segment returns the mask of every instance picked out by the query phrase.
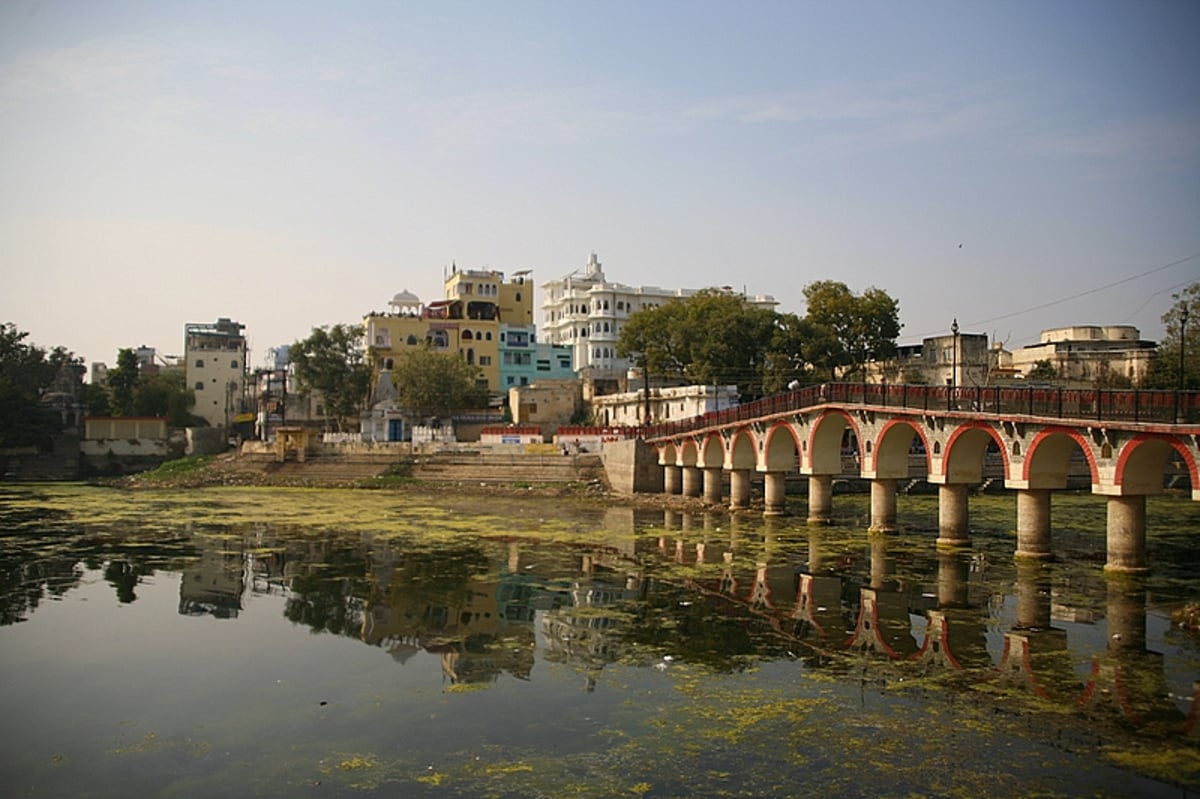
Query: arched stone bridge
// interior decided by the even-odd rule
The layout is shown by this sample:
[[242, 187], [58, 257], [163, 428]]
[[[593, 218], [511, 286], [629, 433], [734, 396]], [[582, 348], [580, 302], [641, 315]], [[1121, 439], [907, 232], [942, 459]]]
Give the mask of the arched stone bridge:
[[1044, 558], [1050, 555], [1051, 491], [1066, 488], [1071, 462], [1086, 464], [1093, 493], [1107, 497], [1107, 570], [1134, 571], [1145, 570], [1146, 496], [1163, 492], [1167, 466], [1175, 461], [1190, 480], [1191, 499], [1200, 501], [1200, 392], [1018, 388], [961, 388], [837, 383], [776, 395], [732, 409], [642, 430], [645, 441], [657, 448], [666, 492], [701, 497], [712, 505], [723, 502], [724, 476], [728, 473], [730, 509], [748, 508], [752, 472], [763, 476], [765, 514], [783, 514], [787, 473], [808, 475], [808, 520], [816, 524], [830, 521], [834, 478], [845, 473], [846, 455], [856, 464], [860, 476], [871, 481], [871, 528], [882, 532], [896, 528], [897, 482], [911, 479], [913, 457], [923, 464], [922, 477], [939, 488], [939, 547], [968, 543], [968, 491], [983, 482], [985, 460], [1001, 462], [1004, 486], [1017, 491], [1017, 557]]

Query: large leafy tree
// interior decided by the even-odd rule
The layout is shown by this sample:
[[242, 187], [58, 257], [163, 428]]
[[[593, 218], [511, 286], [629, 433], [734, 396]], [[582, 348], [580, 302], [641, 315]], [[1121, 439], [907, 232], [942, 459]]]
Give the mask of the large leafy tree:
[[846, 378], [862, 371], [870, 360], [882, 361], [891, 358], [896, 352], [896, 341], [901, 329], [898, 302], [881, 289], [870, 287], [860, 295], [855, 294], [843, 282], [827, 280], [808, 284], [803, 291], [807, 304], [806, 320], [831, 332], [838, 343], [836, 350], [825, 354], [825, 362], [818, 364], [828, 369], [830, 379]]
[[767, 351], [763, 371], [763, 393], [774, 393], [782, 391], [795, 384], [808, 385], [826, 379], [818, 370], [818, 365], [827, 363], [834, 354], [840, 351], [840, 344], [830, 330], [808, 319], [789, 313], [779, 315], [775, 321], [773, 336]]
[[726, 291], [704, 290], [690, 297], [633, 314], [618, 334], [617, 353], [647, 368], [650, 374], [685, 379], [696, 384], [736, 384], [743, 399], [782, 390], [797, 381], [805, 385], [824, 378], [832, 363], [839, 363], [845, 347], [830, 326], [808, 317], [802, 318], [751, 305], [740, 296]]
[[618, 354], [645, 368], [648, 374], [684, 380], [695, 384], [736, 385], [743, 397], [756, 396], [765, 391], [765, 377], [769, 369], [783, 370], [788, 360], [773, 349], [783, 344], [779, 329], [779, 315], [773, 311], [748, 304], [741, 296], [724, 291], [706, 289], [688, 298], [673, 301], [659, 307], [636, 312], [621, 328], [616, 347]]
[[29, 334], [10, 323], [0, 323], [0, 447], [44, 445], [59, 426], [59, 417], [41, 403], [43, 392], [50, 388], [56, 378], [64, 368], [81, 368], [78, 360], [67, 350], [57, 347], [48, 354], [44, 349], [25, 342]]
[[460, 411], [485, 407], [488, 400], [488, 390], [479, 370], [456, 354], [440, 353], [427, 345], [407, 352], [396, 361], [392, 376], [400, 406], [416, 419], [449, 417]]
[[136, 354], [131, 348], [123, 348], [118, 351], [116, 367], [107, 372], [106, 382], [109, 390], [110, 410], [113, 416], [134, 416], [134, 394], [139, 378], [139, 366]]
[[627, 358], [650, 373], [669, 376], [682, 376], [692, 358], [685, 323], [687, 312], [683, 301], [673, 301], [656, 308], [639, 311], [631, 315], [621, 328], [616, 345], [617, 355]]
[[289, 353], [301, 391], [320, 393], [327, 420], [333, 419], [339, 431], [343, 430], [347, 420], [358, 415], [364, 406], [370, 385], [371, 373], [370, 367], [365, 361], [362, 346], [363, 330], [359, 325], [336, 324], [313, 329], [308, 337], [292, 344]]
[[187, 385], [185, 372], [179, 368], [151, 374], [141, 374], [134, 389], [132, 400], [133, 414], [141, 416], [166, 416], [169, 426], [178, 427], [190, 426], [200, 420], [190, 414], [195, 400], [194, 391]]
[[1173, 295], [1174, 303], [1161, 318], [1166, 327], [1166, 334], [1159, 346], [1143, 384], [1146, 388], [1200, 390], [1200, 282], [1193, 282], [1180, 292]]

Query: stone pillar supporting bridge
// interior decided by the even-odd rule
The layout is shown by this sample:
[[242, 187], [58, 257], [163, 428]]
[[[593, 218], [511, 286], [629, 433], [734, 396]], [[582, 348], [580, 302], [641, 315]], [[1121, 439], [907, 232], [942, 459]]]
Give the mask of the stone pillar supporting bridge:
[[1007, 388], [962, 388], [834, 383], [769, 397], [736, 408], [642, 430], [644, 439], [655, 447], [666, 475], [665, 491], [703, 498], [712, 505], [722, 502], [723, 477], [728, 474], [730, 509], [739, 510], [748, 507], [751, 473], [760, 474], [764, 485], [764, 514], [777, 516], [785, 512], [785, 476], [796, 473], [808, 476], [808, 522], [821, 523], [831, 520], [834, 477], [853, 469], [871, 482], [871, 528], [880, 532], [896, 528], [897, 485], [917, 477], [939, 486], [939, 547], [955, 547], [969, 543], [969, 489], [983, 483], [985, 462], [998, 463], [1004, 486], [1017, 492], [1017, 558], [1045, 558], [1051, 555], [1051, 493], [1067, 487], [1069, 468], [1088, 470], [1092, 493], [1107, 498], [1107, 571], [1145, 571], [1146, 496], [1162, 492], [1169, 467], [1188, 478], [1192, 500], [1200, 501], [1200, 392]]

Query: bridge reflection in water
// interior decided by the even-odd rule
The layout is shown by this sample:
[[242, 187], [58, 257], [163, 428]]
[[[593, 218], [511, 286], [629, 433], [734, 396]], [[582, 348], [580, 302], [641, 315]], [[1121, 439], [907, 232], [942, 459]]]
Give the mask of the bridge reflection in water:
[[1136, 572], [1146, 570], [1146, 497], [1164, 492], [1168, 481], [1200, 502], [1200, 392], [1081, 390], [1026, 388], [951, 388], [834, 383], [807, 388], [692, 419], [644, 428], [638, 434], [657, 451], [664, 493], [700, 497], [715, 506], [727, 495], [731, 511], [750, 508], [752, 474], [761, 477], [764, 515], [784, 515], [788, 476], [803, 476], [807, 485], [807, 518], [810, 523], [828, 523], [832, 517], [834, 479], [847, 476], [870, 481], [872, 530], [887, 531], [897, 528], [897, 497], [900, 486], [920, 480], [937, 487], [939, 502], [938, 546], [954, 548], [969, 545], [969, 496], [972, 489], [994, 479], [1017, 492], [1015, 556], [1036, 559], [1051, 557], [1051, 492], [1068, 488], [1074, 471], [1081, 472], [1093, 494], [1107, 498], [1107, 571]]
[[[772, 563], [773, 543], [769, 518], [765, 534], [742, 539], [734, 526], [719, 555], [713, 556], [714, 540], [708, 533], [700, 541], [687, 513], [666, 510], [665, 531], [659, 540], [659, 553], [683, 564], [701, 565], [707, 557], [720, 564], [720, 577], [686, 580], [687, 587], [728, 610], [759, 621], [784, 640], [801, 659], [814, 663], [853, 662], [897, 675], [961, 677], [971, 683], [984, 679], [1004, 692], [996, 700], [1003, 704], [1022, 694], [1087, 717], [1162, 737], [1200, 737], [1200, 679], [1186, 686], [1168, 684], [1163, 655], [1147, 648], [1148, 590], [1140, 577], [1109, 573], [1102, 582], [1103, 606], [1095, 611], [1056, 603], [1056, 565], [1041, 560], [1020, 560], [1008, 567], [1015, 572], [1011, 595], [977, 595], [983, 584], [975, 576], [988, 567], [983, 556], [963, 551], [937, 551], [935, 573], [920, 592], [892, 572], [887, 535], [869, 534], [866, 578], [846, 568], [844, 553], [830, 564], [823, 549], [823, 528], [810, 528], [807, 564]], [[1053, 625], [1056, 617], [1090, 626], [1102, 622], [1104, 646], [1089, 650], [1077, 641], [1069, 646], [1067, 629]], [[753, 548], [754, 567], [739, 566], [738, 548]]]

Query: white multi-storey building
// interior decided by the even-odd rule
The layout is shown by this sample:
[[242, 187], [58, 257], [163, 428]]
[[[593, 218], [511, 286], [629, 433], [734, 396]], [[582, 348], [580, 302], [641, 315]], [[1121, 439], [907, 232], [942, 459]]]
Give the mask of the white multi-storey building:
[[[572, 368], [592, 378], [609, 379], [623, 376], [631, 365], [628, 360], [617, 356], [616, 345], [621, 326], [635, 312], [660, 306], [675, 299], [684, 299], [696, 293], [696, 289], [667, 289], [651, 286], [635, 287], [607, 281], [596, 253], [592, 253], [585, 267], [560, 279], [543, 283], [543, 327], [545, 338], [551, 344], [572, 347]], [[778, 303], [767, 294], [746, 299], [750, 304], [761, 307], [774, 308]]]
[[246, 411], [246, 390], [247, 344], [243, 333], [244, 325], [221, 317], [215, 323], [189, 323], [185, 325], [185, 356], [187, 383], [195, 392], [194, 414], [204, 418], [211, 426], [229, 429], [240, 414]]

